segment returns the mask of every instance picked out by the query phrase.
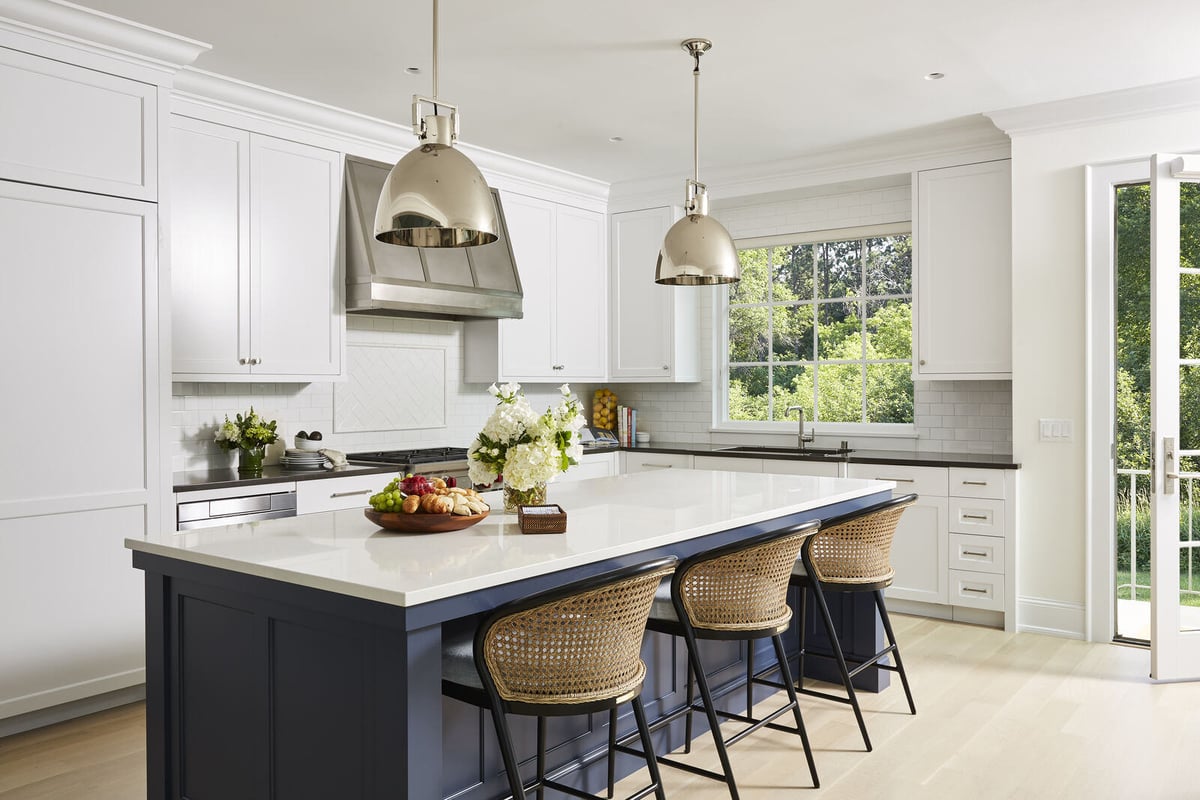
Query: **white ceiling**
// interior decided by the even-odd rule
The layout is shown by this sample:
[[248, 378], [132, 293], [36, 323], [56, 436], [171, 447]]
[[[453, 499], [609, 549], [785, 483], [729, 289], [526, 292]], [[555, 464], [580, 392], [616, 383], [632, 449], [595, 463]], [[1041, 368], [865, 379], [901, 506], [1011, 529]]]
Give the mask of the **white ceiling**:
[[[552, 0], [441, 0], [441, 98], [461, 106], [464, 141], [610, 182], [691, 172], [691, 64], [678, 42], [696, 36], [711, 38], [715, 48], [702, 59], [701, 167], [736, 167], [782, 160], [994, 110], [1200, 75], [1200, 52], [1191, 33], [1200, 29], [1200, 3], [1193, 0], [850, 0], [816, 3], [793, 0], [609, 0], [587, 3]], [[195, 67], [407, 125], [412, 93], [430, 93], [431, 0], [202, 0], [81, 0], [89, 7], [213, 44]], [[923, 80], [933, 70], [947, 74], [943, 81]], [[422, 67], [422, 76], [405, 75], [408, 66]]]

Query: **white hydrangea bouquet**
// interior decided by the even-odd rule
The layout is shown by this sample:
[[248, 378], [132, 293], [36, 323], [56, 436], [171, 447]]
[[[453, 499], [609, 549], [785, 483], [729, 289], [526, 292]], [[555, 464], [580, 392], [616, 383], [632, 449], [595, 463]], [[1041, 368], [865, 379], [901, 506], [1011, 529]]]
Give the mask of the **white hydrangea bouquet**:
[[468, 449], [469, 477], [475, 484], [490, 484], [503, 474], [506, 509], [513, 510], [518, 504], [540, 504], [545, 502], [545, 484], [578, 462], [583, 452], [578, 431], [585, 423], [580, 404], [572, 395], [568, 384], [561, 385], [562, 402], [539, 415], [533, 410], [517, 383], [507, 383], [502, 386], [491, 385], [488, 390], [498, 401], [495, 409]]

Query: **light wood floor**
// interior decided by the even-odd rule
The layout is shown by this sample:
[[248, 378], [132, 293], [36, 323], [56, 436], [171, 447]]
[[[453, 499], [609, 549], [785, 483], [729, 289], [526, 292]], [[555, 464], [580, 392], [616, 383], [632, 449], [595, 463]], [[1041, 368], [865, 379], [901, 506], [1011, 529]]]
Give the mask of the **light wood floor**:
[[[801, 698], [823, 785], [819, 792], [811, 790], [797, 736], [768, 730], [755, 733], [730, 751], [744, 800], [804, 796], [833, 800], [952, 798], [956, 800], [1059, 798], [1200, 798], [1200, 764], [1194, 743], [1200, 742], [1200, 684], [1155, 685], [1148, 680], [1149, 655], [1144, 650], [999, 631], [898, 615], [894, 619], [916, 697], [918, 716], [909, 716], [898, 684], [881, 695], [863, 695], [875, 752], [864, 753], [849, 707]], [[144, 797], [144, 713], [141, 703], [0, 740], [0, 799], [10, 800], [133, 800]], [[664, 767], [668, 796], [690, 800], [723, 800], [729, 796], [722, 785]], [[715, 766], [711, 745], [701, 740], [690, 758]], [[646, 780], [642, 773], [621, 784], [628, 794]]]

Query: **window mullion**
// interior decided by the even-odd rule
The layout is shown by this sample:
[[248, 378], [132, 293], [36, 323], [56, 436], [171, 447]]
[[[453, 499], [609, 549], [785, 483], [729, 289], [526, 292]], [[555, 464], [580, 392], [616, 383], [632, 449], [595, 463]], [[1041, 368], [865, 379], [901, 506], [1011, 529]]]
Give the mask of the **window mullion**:
[[867, 292], [866, 285], [866, 252], [867, 242], [864, 238], [860, 243], [860, 288], [859, 303], [860, 325], [860, 340], [862, 364], [860, 368], [861, 384], [861, 413], [860, 422], [867, 423], [867, 370], [866, 366], [867, 356], [866, 303]]

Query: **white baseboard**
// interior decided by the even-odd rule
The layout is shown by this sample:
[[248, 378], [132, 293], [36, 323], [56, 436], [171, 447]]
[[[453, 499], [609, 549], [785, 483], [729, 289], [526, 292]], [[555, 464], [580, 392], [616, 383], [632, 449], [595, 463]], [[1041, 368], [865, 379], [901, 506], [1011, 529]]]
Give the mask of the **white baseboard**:
[[0, 738], [62, 722], [142, 700], [145, 698], [145, 684], [140, 684], [98, 695], [68, 702], [0, 720]]
[[1074, 639], [1085, 639], [1086, 622], [1084, 604], [1068, 602], [1032, 597], [1017, 597], [1018, 631], [1036, 633]]
[[0, 701], [0, 725], [9, 719], [19, 716], [106, 694], [145, 684], [145, 667], [139, 667], [132, 670], [96, 678]]

